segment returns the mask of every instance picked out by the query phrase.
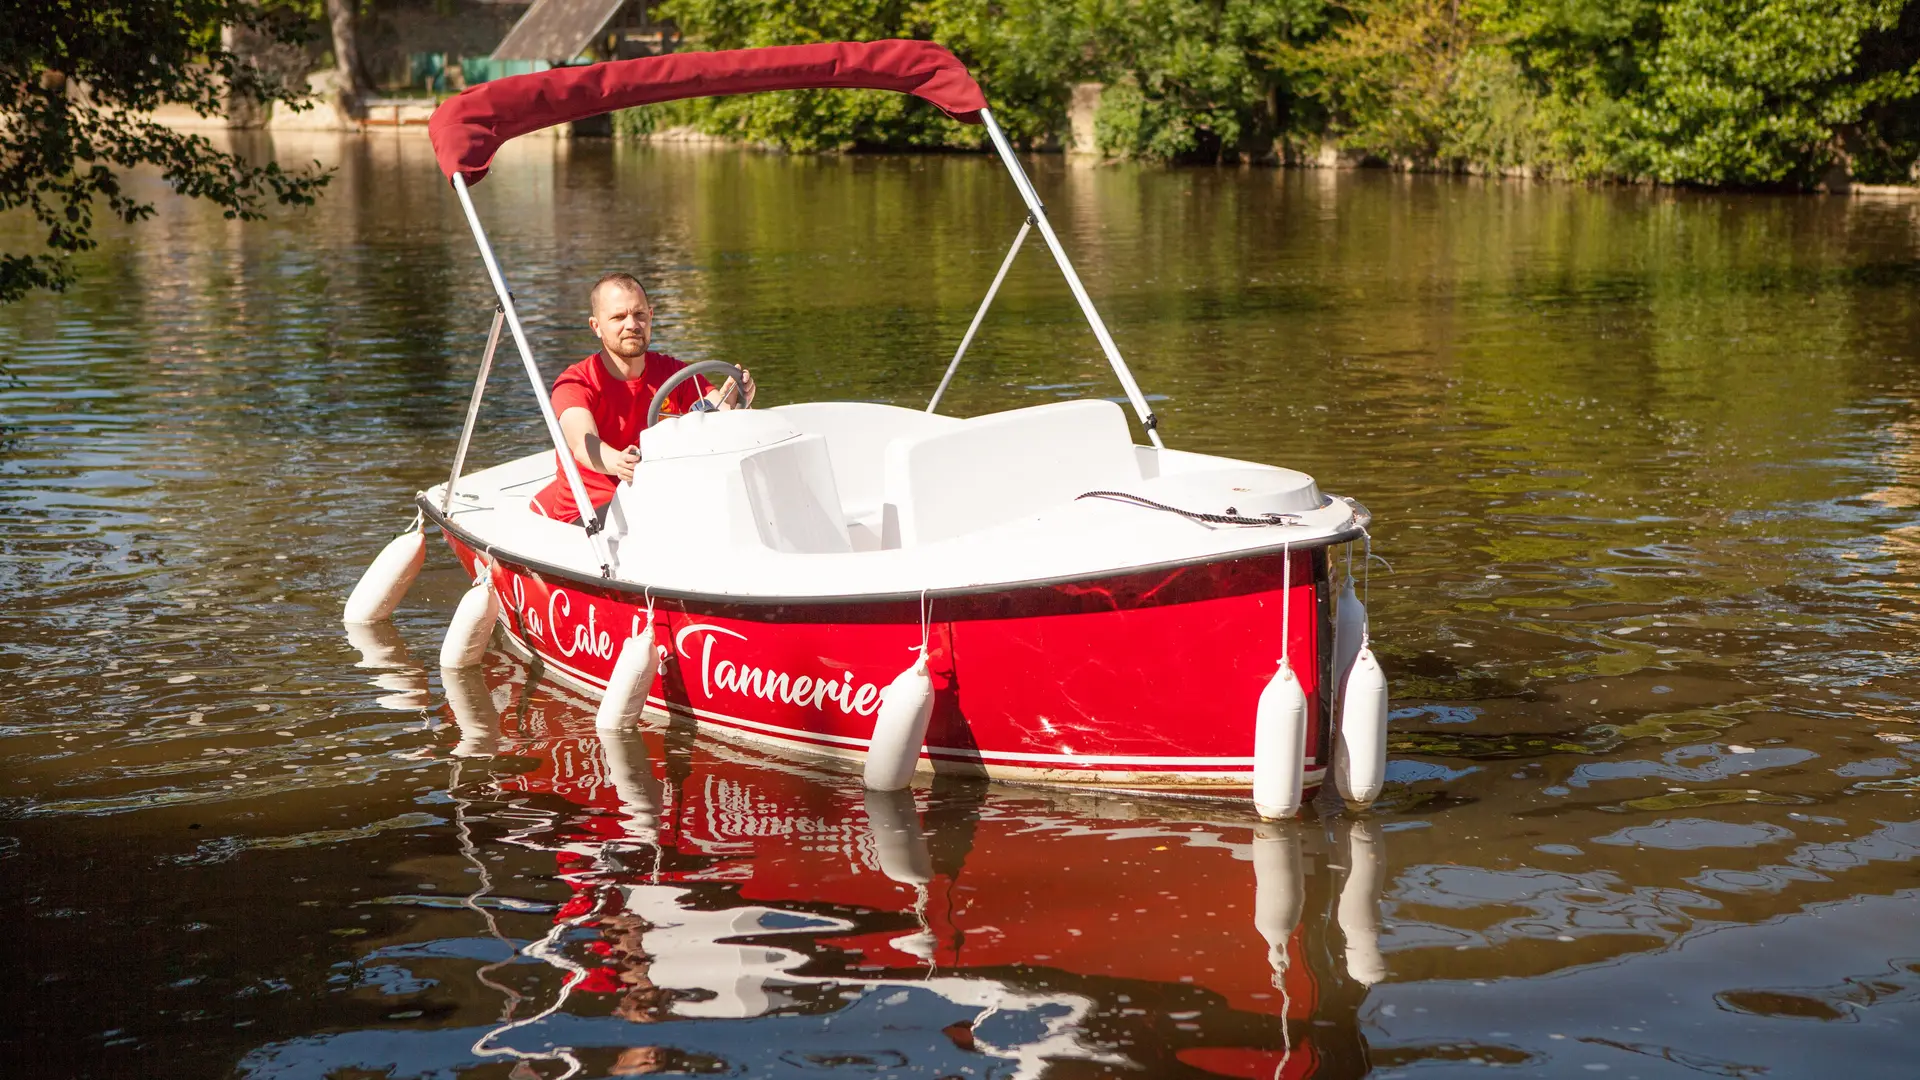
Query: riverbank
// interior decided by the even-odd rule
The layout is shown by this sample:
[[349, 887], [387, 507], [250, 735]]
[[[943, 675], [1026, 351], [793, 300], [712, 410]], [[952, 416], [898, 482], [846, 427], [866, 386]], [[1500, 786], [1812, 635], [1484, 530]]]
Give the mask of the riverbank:
[[[233, 129], [222, 116], [202, 116], [180, 106], [149, 113], [151, 119], [178, 130], [200, 134], [253, 132], [358, 135], [426, 135], [427, 124], [438, 101], [424, 98], [375, 98], [364, 101], [364, 116], [350, 121], [324, 103], [300, 112], [276, 108], [262, 127]], [[1371, 170], [1611, 186], [1642, 186], [1687, 189], [1696, 185], [1581, 180], [1552, 174], [1551, 170], [1517, 167], [1492, 168], [1471, 163], [1443, 164], [1406, 158], [1391, 159], [1345, 150], [1328, 141], [1317, 145], [1295, 144], [1277, 146], [1271, 154], [1209, 165], [1188, 162], [1164, 163], [1167, 167], [1245, 169], [1275, 168], [1339, 171]], [[682, 123], [650, 131], [581, 135], [570, 124], [544, 129], [520, 138], [571, 140], [578, 138], [607, 140], [644, 145], [683, 146], [786, 152], [778, 146], [737, 136], [713, 133], [694, 124]], [[1059, 157], [1076, 168], [1098, 167], [1133, 160], [1103, 154], [1091, 142], [1092, 116], [1075, 115], [1066, 144], [1034, 149], [1033, 153]], [[1895, 199], [1920, 199], [1920, 185], [1860, 183], [1840, 173], [1808, 189], [1805, 193]], [[965, 147], [942, 148], [860, 149], [859, 154], [904, 155], [965, 152]], [[1734, 185], [1719, 190], [1744, 190]]]

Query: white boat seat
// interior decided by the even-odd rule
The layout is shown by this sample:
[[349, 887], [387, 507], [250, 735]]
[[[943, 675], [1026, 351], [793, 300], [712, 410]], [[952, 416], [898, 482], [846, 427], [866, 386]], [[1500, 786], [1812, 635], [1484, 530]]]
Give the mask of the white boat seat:
[[877, 550], [882, 546], [885, 497], [883, 459], [886, 447], [897, 438], [951, 429], [964, 423], [962, 419], [874, 402], [820, 402], [780, 406], [768, 410], [796, 430], [825, 436], [833, 475], [853, 551]]
[[903, 548], [932, 543], [1043, 512], [1091, 490], [1117, 488], [1139, 483], [1143, 475], [1122, 408], [1106, 400], [1076, 400], [975, 417], [942, 429], [895, 438], [885, 449], [883, 546]]
[[739, 468], [753, 527], [761, 543], [774, 551], [808, 554], [851, 552], [853, 548], [837, 491], [826, 440], [816, 434], [803, 434], [784, 442], [751, 451], [741, 457]]
[[642, 458], [632, 483], [618, 487], [608, 530], [609, 540], [623, 543], [631, 533], [635, 544], [691, 555], [718, 555], [730, 548], [761, 548], [792, 554], [842, 553], [853, 550], [823, 436], [795, 430], [778, 417], [756, 411], [694, 413], [664, 421], [642, 434]]

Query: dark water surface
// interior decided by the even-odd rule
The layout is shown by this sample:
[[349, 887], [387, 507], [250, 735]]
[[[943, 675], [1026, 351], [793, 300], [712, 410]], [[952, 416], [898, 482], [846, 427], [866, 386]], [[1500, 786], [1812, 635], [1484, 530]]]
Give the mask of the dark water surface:
[[[468, 234], [420, 138], [278, 144], [341, 170], [319, 207], [246, 225], [167, 199], [154, 222], [109, 234], [75, 291], [0, 310], [0, 901], [10, 925], [0, 1057], [9, 1076], [508, 1077], [692, 1072], [790, 1076], [1446, 1076], [1500, 1064], [1524, 1075], [1909, 1077], [1920, 1049], [1920, 724], [1914, 656], [1920, 561], [1920, 207], [1907, 202], [1699, 195], [1358, 174], [1038, 168], [1040, 187], [1176, 446], [1294, 465], [1377, 512], [1372, 619], [1396, 703], [1390, 793], [1369, 816], [1322, 804], [1295, 826], [1258, 830], [1244, 808], [937, 782], [904, 801], [863, 797], [855, 777], [676, 730], [603, 747], [584, 704], [499, 655], [453, 709], [431, 660], [462, 583], [440, 542], [394, 628], [414, 662], [341, 633], [340, 600], [421, 488], [444, 478], [491, 306]], [[923, 403], [1021, 218], [1010, 184], [984, 159], [807, 158], [539, 143], [512, 148], [477, 194], [549, 372], [587, 352], [582, 290], [604, 269], [631, 268], [655, 285], [667, 349], [751, 364], [769, 401], [844, 397]], [[948, 399], [960, 414], [1118, 390], [1039, 248], [1024, 256]], [[497, 374], [475, 460], [526, 452], [543, 437], [516, 367]]]

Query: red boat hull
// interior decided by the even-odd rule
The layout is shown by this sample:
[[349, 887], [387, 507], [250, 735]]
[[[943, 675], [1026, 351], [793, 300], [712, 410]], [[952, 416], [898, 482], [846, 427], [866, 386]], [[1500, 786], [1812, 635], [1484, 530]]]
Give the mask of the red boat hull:
[[[1128, 787], [1217, 789], [1221, 795], [1250, 787], [1257, 700], [1286, 655], [1308, 699], [1307, 794], [1325, 777], [1330, 711], [1331, 623], [1326, 548], [1127, 573], [1096, 580], [1027, 585], [933, 598], [926, 633], [936, 698], [921, 768], [1015, 780]], [[923, 636], [920, 599], [741, 601], [719, 597], [652, 599], [656, 638], [670, 653], [650, 693], [650, 704], [753, 741], [856, 760], [866, 752], [882, 688], [910, 664]], [[501, 623], [512, 642], [563, 679], [594, 694], [602, 693], [624, 640], [646, 625], [648, 599], [636, 585], [564, 575], [515, 562], [494, 550], [492, 575], [503, 604]], [[451, 531], [447, 539], [469, 573], [477, 573], [476, 551]]]

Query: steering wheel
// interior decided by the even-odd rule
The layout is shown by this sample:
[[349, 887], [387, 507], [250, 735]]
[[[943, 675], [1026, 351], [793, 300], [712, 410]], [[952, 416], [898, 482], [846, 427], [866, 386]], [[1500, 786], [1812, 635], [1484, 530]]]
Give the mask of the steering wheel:
[[746, 400], [744, 376], [740, 369], [731, 364], [716, 360], [704, 360], [687, 365], [664, 381], [654, 395], [648, 409], [645, 426], [649, 428], [658, 422], [662, 409], [672, 393], [683, 383], [697, 375], [708, 374], [724, 375], [734, 380], [740, 396], [740, 402], [734, 407], [741, 408], [751, 407]]

